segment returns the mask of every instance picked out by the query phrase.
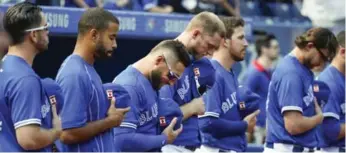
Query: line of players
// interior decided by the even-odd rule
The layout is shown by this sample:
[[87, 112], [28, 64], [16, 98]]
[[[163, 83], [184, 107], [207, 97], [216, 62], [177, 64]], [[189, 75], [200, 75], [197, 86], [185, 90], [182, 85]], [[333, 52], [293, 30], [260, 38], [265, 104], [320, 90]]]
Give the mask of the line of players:
[[[93, 66], [94, 60], [110, 57], [117, 46], [116, 39], [119, 28], [119, 21], [111, 12], [98, 8], [87, 9], [82, 15], [78, 24], [78, 36], [74, 51], [62, 64], [55, 80], [41, 79], [31, 68], [35, 56], [48, 48], [48, 26], [40, 8], [28, 2], [23, 2], [10, 7], [4, 16], [4, 26], [12, 41], [8, 53], [2, 60], [0, 72], [0, 119], [1, 123], [0, 138], [0, 151], [51, 151], [84, 152], [88, 151], [109, 152], [117, 151], [130, 152], [136, 151], [189, 152], [245, 152], [247, 145], [245, 133], [252, 131], [256, 123], [256, 117], [259, 113], [256, 103], [259, 97], [244, 86], [240, 86], [231, 66], [244, 59], [247, 43], [244, 33], [244, 22], [241, 18], [219, 17], [212, 13], [203, 12], [193, 17], [184, 31], [174, 40], [165, 40], [154, 47], [146, 56], [129, 66], [114, 79], [113, 83], [103, 84]], [[265, 152], [277, 151], [300, 152], [316, 149], [323, 151], [331, 148], [341, 152], [344, 147], [344, 106], [345, 54], [344, 43], [344, 31], [338, 37], [339, 42], [329, 30], [322, 28], [314, 28], [296, 38], [296, 48], [279, 63], [271, 79], [267, 102], [267, 135]], [[313, 74], [308, 70], [332, 60], [332, 64], [321, 75], [319, 79], [326, 82], [332, 92], [324, 105], [324, 120], [321, 109], [314, 98], [313, 87]], [[327, 133], [318, 136], [319, 142], [316, 138], [317, 133]], [[321, 85], [319, 90], [325, 89]], [[319, 128], [319, 132], [314, 131]]]

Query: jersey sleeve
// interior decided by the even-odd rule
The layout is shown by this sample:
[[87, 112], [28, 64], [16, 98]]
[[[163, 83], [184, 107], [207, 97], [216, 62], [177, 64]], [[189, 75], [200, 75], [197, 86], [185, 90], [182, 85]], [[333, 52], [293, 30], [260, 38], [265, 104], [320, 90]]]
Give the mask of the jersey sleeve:
[[298, 74], [290, 73], [289, 74], [285, 74], [282, 78], [278, 83], [276, 87], [277, 88], [277, 92], [279, 105], [281, 109], [281, 113], [283, 113], [286, 111], [297, 111], [302, 112], [303, 108], [304, 86], [302, 81]]
[[166, 85], [162, 87], [159, 91], [159, 97], [162, 98], [169, 98], [173, 99], [174, 91], [174, 89], [176, 85], [175, 84], [171, 86], [170, 85]]
[[125, 117], [120, 126], [121, 127], [127, 128], [131, 128], [136, 130], [138, 125], [139, 125], [139, 120], [138, 122], [139, 114], [140, 114], [137, 108], [138, 108], [137, 105], [139, 102], [139, 98], [137, 92], [132, 88], [134, 87], [125, 86], [124, 87], [127, 91], [129, 94], [131, 100], [129, 105], [131, 108], [129, 112], [127, 113], [126, 113]]
[[15, 130], [16, 129], [27, 125], [34, 124], [41, 125], [41, 121], [42, 117], [41, 113], [42, 97], [42, 88], [39, 79], [33, 76], [28, 76], [22, 78], [10, 86], [10, 93], [9, 97], [11, 102], [11, 115]]
[[63, 129], [76, 128], [82, 127], [86, 125], [87, 121], [87, 113], [89, 110], [88, 103], [89, 105], [91, 98], [92, 93], [93, 95], [93, 90], [90, 84], [88, 78], [81, 75], [76, 74], [74, 75], [70, 75], [60, 79], [56, 79], [61, 88], [64, 96], [64, 104], [62, 109], [60, 115], [61, 120]]
[[332, 117], [338, 120], [340, 120], [340, 115], [338, 114], [342, 114], [341, 111], [340, 101], [341, 101], [345, 100], [340, 97], [342, 96], [337, 94], [339, 93], [336, 91], [337, 88], [329, 84], [331, 92], [330, 93], [330, 97], [329, 95], [328, 101], [323, 108], [323, 113], [324, 117]]
[[218, 79], [219, 80], [215, 80], [214, 84], [211, 89], [206, 92], [202, 97], [205, 104], [205, 113], [204, 115], [200, 115], [199, 118], [208, 117], [214, 117], [219, 118], [221, 111], [221, 105], [222, 101], [221, 100], [223, 96], [222, 95], [223, 90], [222, 85], [222, 81]]

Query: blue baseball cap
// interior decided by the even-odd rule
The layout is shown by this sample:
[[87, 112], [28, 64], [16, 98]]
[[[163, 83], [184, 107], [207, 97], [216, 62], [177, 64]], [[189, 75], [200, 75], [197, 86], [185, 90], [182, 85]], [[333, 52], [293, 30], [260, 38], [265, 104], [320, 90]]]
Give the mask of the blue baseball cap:
[[62, 91], [62, 90], [58, 84], [53, 79], [49, 78], [43, 78], [45, 79], [41, 79], [41, 83], [44, 90], [46, 96], [50, 103], [51, 104], [56, 104], [57, 113], [59, 114], [63, 106], [64, 101], [64, 97]]
[[[197, 89], [198, 95], [202, 95], [209, 89], [213, 86], [214, 82], [215, 73], [215, 69], [213, 68], [211, 63], [209, 59], [205, 57], [203, 57], [203, 58], [199, 60], [194, 62], [192, 66], [194, 79], [195, 82], [197, 78], [199, 87]], [[196, 83], [197, 85], [197, 82]]]
[[174, 128], [174, 130], [175, 130], [179, 129], [182, 123], [183, 115], [183, 114], [178, 104], [173, 100], [169, 98], [160, 98], [159, 101], [158, 106], [159, 124], [159, 125], [161, 132], [168, 126], [175, 117], [177, 118], [177, 122]]
[[103, 89], [104, 87], [105, 92], [107, 95], [107, 101], [108, 99], [110, 103], [111, 98], [114, 97], [115, 97], [116, 101], [115, 104], [117, 109], [118, 108], [124, 108], [129, 107], [131, 98], [129, 94], [126, 90], [125, 88], [120, 85], [112, 83], [105, 83], [107, 84], [103, 84]]
[[250, 114], [259, 109], [259, 101], [261, 98], [259, 95], [251, 91], [248, 87], [244, 86], [240, 86], [237, 88], [236, 97], [238, 104], [238, 108], [240, 111], [240, 113], [241, 117], [245, 117]]
[[313, 83], [313, 91], [314, 95], [316, 98], [319, 105], [320, 106], [324, 105], [328, 100], [330, 93], [331, 92], [329, 86], [325, 83], [321, 81], [315, 80]]

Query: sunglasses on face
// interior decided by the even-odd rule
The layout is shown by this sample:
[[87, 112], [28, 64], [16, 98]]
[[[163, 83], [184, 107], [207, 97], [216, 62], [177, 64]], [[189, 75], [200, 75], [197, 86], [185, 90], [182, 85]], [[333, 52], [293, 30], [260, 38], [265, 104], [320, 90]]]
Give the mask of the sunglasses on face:
[[43, 31], [48, 31], [49, 24], [47, 23], [46, 25], [39, 27], [25, 30], [25, 32], [31, 32], [36, 31], [40, 31], [45, 30]]
[[180, 76], [173, 72], [170, 65], [168, 64], [165, 56], [164, 55], [162, 56], [166, 59], [164, 60], [169, 70], [169, 72], [167, 76], [169, 79], [170, 80], [176, 80], [180, 79]]

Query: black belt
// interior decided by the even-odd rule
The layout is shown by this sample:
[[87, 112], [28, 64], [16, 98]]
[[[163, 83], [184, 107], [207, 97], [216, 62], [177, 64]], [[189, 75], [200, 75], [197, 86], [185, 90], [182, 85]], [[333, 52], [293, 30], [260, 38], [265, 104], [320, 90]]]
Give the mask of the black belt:
[[[308, 152], [314, 152], [314, 148], [303, 147], [303, 146], [292, 144], [294, 146], [292, 150], [294, 152], [303, 152], [304, 150], [304, 148], [308, 148], [309, 149]], [[274, 144], [272, 143], [266, 143], [266, 147], [269, 148], [274, 149]]]
[[184, 148], [189, 150], [194, 151], [197, 149], [197, 146], [183, 146]]

